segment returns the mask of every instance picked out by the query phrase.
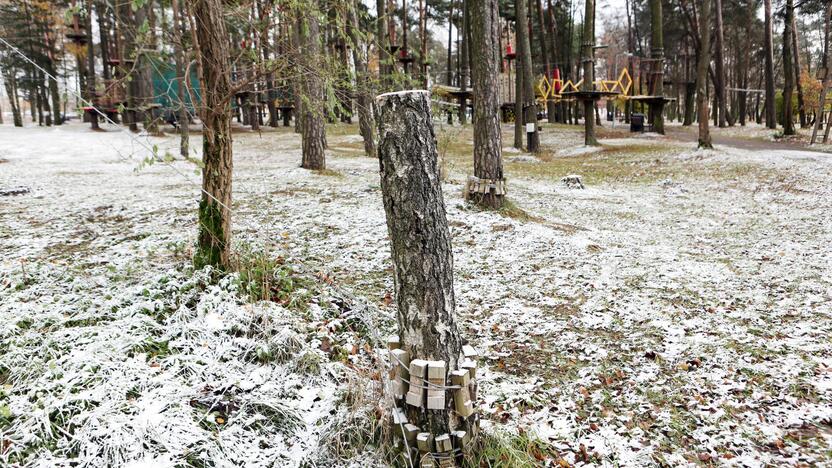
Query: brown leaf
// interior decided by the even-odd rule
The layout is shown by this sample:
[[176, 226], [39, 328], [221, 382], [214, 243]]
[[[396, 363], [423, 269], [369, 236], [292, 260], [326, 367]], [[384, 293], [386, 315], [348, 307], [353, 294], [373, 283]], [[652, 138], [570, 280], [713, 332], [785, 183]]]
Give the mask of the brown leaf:
[[698, 459], [703, 462], [708, 462], [712, 459], [711, 455], [705, 452], [703, 452], [698, 454]]

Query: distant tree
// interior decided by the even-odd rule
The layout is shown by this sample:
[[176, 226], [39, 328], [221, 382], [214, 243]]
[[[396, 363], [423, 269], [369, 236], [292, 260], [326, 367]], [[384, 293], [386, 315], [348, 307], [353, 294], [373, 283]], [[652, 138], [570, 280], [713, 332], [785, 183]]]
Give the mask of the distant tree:
[[766, 123], [767, 127], [773, 129], [777, 127], [775, 104], [774, 64], [773, 53], [774, 48], [773, 44], [772, 5], [772, 0], [764, 0], [765, 32], [764, 44], [765, 52], [765, 69], [764, 73], [765, 79], [765, 107]]
[[792, 50], [793, 43], [792, 38], [792, 31], [794, 16], [794, 4], [793, 0], [786, 0], [783, 40], [783, 64], [784, 74], [783, 107], [784, 111], [783, 116], [783, 131], [784, 135], [796, 135], [792, 104], [795, 83], [795, 77], [792, 54], [798, 52]]
[[[527, 132], [522, 126], [520, 130], [522, 140], [522, 132], [528, 135], [527, 151], [536, 153], [539, 149], [539, 134], [537, 130], [537, 107], [534, 89], [534, 80], [529, 33], [530, 26], [526, 0], [515, 0], [516, 12], [515, 32], [517, 40], [517, 63], [520, 70], [517, 74], [520, 85], [518, 91], [522, 88], [522, 93], [516, 96], [516, 100], [521, 103], [520, 112], [514, 117], [521, 119], [524, 124], [534, 126], [533, 132]], [[515, 126], [515, 133], [519, 127]], [[515, 142], [518, 136], [515, 135]]]
[[702, 6], [699, 19], [699, 31], [700, 51], [697, 66], [696, 86], [697, 88], [697, 104], [699, 111], [699, 127], [698, 148], [713, 149], [712, 141], [709, 129], [709, 104], [707, 94], [707, 75], [710, 62], [710, 38], [711, 34], [710, 25], [710, 13], [712, 0], [702, 0]]
[[504, 196], [502, 185], [504, 180], [501, 153], [501, 132], [499, 116], [500, 101], [498, 80], [500, 55], [499, 45], [499, 13], [497, 0], [479, 0], [472, 3], [470, 14], [472, 37], [472, 54], [478, 58], [472, 62], [472, 74], [474, 98], [474, 174], [488, 189], [479, 188], [469, 195], [474, 202], [494, 208], [502, 207]]

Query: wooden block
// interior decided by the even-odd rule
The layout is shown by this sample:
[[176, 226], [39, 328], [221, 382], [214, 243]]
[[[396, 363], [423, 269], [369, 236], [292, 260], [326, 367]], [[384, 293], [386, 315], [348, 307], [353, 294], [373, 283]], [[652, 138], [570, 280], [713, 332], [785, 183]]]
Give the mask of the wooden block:
[[459, 369], [461, 370], [456, 370], [451, 372], [451, 384], [455, 386], [467, 386], [470, 381], [470, 373], [466, 370]]
[[418, 448], [420, 452], [433, 452], [433, 435], [426, 432], [422, 432], [417, 434], [416, 440]]
[[409, 423], [404, 424], [404, 436], [407, 441], [409, 447], [412, 449], [417, 447], [417, 436], [420, 431], [419, 427]]
[[401, 344], [400, 340], [398, 336], [392, 336], [388, 338], [387, 346], [388, 345], [389, 350], [399, 349], [401, 348]]
[[468, 371], [470, 375], [470, 380], [474, 380], [476, 377], [476, 373], [477, 365], [475, 360], [465, 359], [460, 366], [460, 369]]
[[435, 380], [442, 380], [443, 385], [446, 377], [446, 368], [445, 361], [428, 361], [428, 379]]
[[402, 425], [407, 423], [408, 421], [405, 411], [401, 408], [395, 407], [392, 412], [392, 423], [396, 426]]
[[444, 452], [450, 452], [453, 448], [450, 434], [446, 433], [436, 437], [435, 440], [436, 448], [437, 452], [443, 453]]
[[454, 390], [454, 398], [455, 410], [461, 417], [466, 418], [473, 414], [473, 404], [471, 400], [469, 388], [470, 379], [469, 374], [466, 370], [459, 370], [451, 372], [451, 377], [452, 385], [462, 387]]
[[465, 431], [453, 431], [452, 434], [453, 441], [457, 448], [464, 450], [467, 446], [470, 440], [469, 432]]
[[409, 374], [408, 367], [410, 363], [409, 353], [407, 351], [399, 349], [390, 350], [392, 365], [391, 380], [393, 380], [393, 394], [395, 398], [400, 399], [404, 398], [408, 391], [409, 386], [407, 382], [409, 379]]
[[410, 362], [410, 372], [409, 370], [411, 384], [406, 397], [407, 404], [417, 407], [424, 407], [425, 391], [425, 385], [424, 380], [426, 373], [428, 361], [420, 359], [415, 359]]
[[474, 347], [469, 345], [466, 345], [462, 346], [462, 353], [466, 360], [468, 359], [475, 360], [478, 358], [478, 354]]
[[428, 361], [428, 380], [433, 386], [429, 385], [427, 392], [427, 408], [434, 410], [445, 410], [445, 397], [446, 391], [444, 387], [445, 383], [446, 365], [444, 361]]

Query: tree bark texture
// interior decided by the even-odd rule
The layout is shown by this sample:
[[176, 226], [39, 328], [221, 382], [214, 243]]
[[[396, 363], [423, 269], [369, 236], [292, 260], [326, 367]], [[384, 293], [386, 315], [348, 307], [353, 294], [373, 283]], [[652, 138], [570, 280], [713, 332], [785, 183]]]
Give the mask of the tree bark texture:
[[799, 116], [801, 128], [805, 128], [808, 126], [807, 121], [803, 88], [801, 81], [801, 66], [799, 48], [799, 40], [796, 19], [796, 14], [792, 10], [792, 19], [791, 26], [792, 32], [791, 36], [792, 40], [792, 47], [794, 58], [795, 82], [797, 93], [797, 100]]
[[777, 125], [775, 102], [774, 68], [773, 49], [772, 0], [764, 0], [765, 32], [764, 42], [765, 62], [765, 88], [766, 100], [765, 104], [766, 118], [766, 126], [771, 129], [775, 129]]
[[185, 68], [185, 62], [184, 47], [182, 43], [182, 31], [183, 25], [181, 21], [181, 11], [179, 7], [179, 0], [171, 0], [173, 13], [174, 51], [178, 84], [177, 97], [179, 101], [178, 117], [180, 134], [180, 155], [187, 158], [189, 151], [189, 124], [190, 118], [185, 101], [185, 88], [187, 80]]
[[821, 65], [823, 82], [821, 93], [819, 97], [818, 116], [816, 117], [810, 142], [810, 144], [814, 144], [820, 127], [822, 125], [827, 92], [832, 84], [832, 73], [829, 72], [830, 57], [829, 56], [830, 49], [829, 45], [830, 37], [830, 29], [832, 29], [832, 3], [830, 3], [825, 12], [822, 61]]
[[[583, 83], [582, 88], [586, 91], [592, 91], [594, 79], [594, 57], [595, 29], [595, 0], [585, 0], [585, 9], [583, 39]], [[595, 133], [594, 101], [590, 100], [583, 100], [583, 113], [585, 128], [585, 145], [590, 146], [599, 146]]]
[[792, 50], [792, 26], [794, 22], [794, 5], [793, 0], [786, 0], [783, 40], [783, 59], [784, 79], [783, 102], [783, 131], [784, 135], [796, 135], [792, 105], [792, 101], [795, 81], [792, 53], [798, 53]]
[[297, 9], [297, 25], [301, 46], [298, 60], [300, 67], [300, 87], [302, 104], [301, 109], [302, 159], [301, 167], [314, 170], [322, 170], [326, 168], [325, 151], [324, 89], [321, 76], [322, 66], [320, 28], [316, 0], [306, 7]]
[[526, 127], [521, 128], [527, 137], [527, 150], [532, 153], [539, 151], [539, 139], [537, 113], [537, 107], [534, 89], [534, 80], [529, 33], [529, 19], [526, 0], [516, 0], [516, 21], [517, 55], [517, 62], [522, 69], [522, 106], [523, 110], [522, 117], [524, 124], [533, 124], [534, 132], [526, 132]]
[[499, 115], [500, 104], [498, 79], [499, 73], [500, 50], [498, 45], [500, 30], [499, 21], [498, 0], [481, 0], [471, 4], [472, 52], [478, 59], [473, 61], [472, 74], [474, 102], [474, 175], [479, 181], [477, 189], [469, 192], [469, 196], [476, 203], [495, 208], [502, 206], [504, 197], [503, 180], [504, 182], [501, 152], [501, 131]]
[[709, 149], [713, 147], [709, 129], [709, 103], [707, 92], [708, 69], [710, 62], [710, 13], [712, 0], [703, 0], [699, 21], [700, 47], [699, 60], [697, 64], [697, 74], [696, 78], [697, 96], [697, 105], [699, 112], [699, 131], [698, 144], [699, 148], [704, 148]]
[[715, 52], [715, 69], [716, 75], [715, 86], [715, 97], [718, 103], [718, 125], [721, 129], [727, 126], [727, 97], [725, 67], [724, 50], [724, 33], [722, 9], [722, 0], [714, 0], [715, 38], [715, 42], [714, 46]]
[[[449, 369], [456, 369], [461, 351], [461, 340], [455, 321], [455, 304], [453, 282], [453, 257], [442, 191], [435, 138], [430, 109], [430, 99], [427, 91], [408, 91], [381, 95], [377, 99], [379, 130], [379, 157], [382, 193], [391, 245], [399, 335], [403, 349], [409, 352], [411, 359], [444, 360]], [[459, 423], [449, 409], [453, 407], [452, 398], [446, 398], [446, 410], [428, 410], [418, 412], [419, 424], [423, 431], [438, 434], [446, 433]]]
[[[86, 4], [85, 27], [86, 34], [89, 39], [89, 44], [87, 48], [88, 72], [87, 84], [89, 100], [96, 108], [98, 103], [96, 87], [95, 66], [95, 55], [92, 37], [93, 30], [92, 25], [93, 5], [92, 0], [87, 0]], [[94, 110], [90, 110], [89, 116], [92, 129], [96, 130], [100, 129], [99, 122], [99, 114]]]
[[375, 134], [375, 126], [370, 84], [370, 78], [367, 65], [368, 51], [366, 45], [360, 43], [359, 34], [359, 25], [357, 13], [358, 9], [357, 0], [349, 8], [350, 22], [348, 29], [352, 46], [352, 52], [356, 75], [356, 103], [358, 108], [359, 126], [360, 133], [363, 139], [365, 154], [371, 157], [376, 157]]
[[[654, 69], [652, 94], [656, 96], [661, 96], [664, 94], [663, 85], [664, 57], [662, 0], [651, 0], [650, 6], [651, 10], [651, 53], [652, 59], [656, 61], [653, 64]], [[664, 125], [664, 102], [650, 104], [650, 113], [652, 118], [653, 128], [656, 133], [665, 134]]]
[[224, 269], [229, 266], [230, 248], [230, 231], [233, 158], [232, 154], [231, 109], [230, 102], [231, 94], [229, 45], [221, 0], [190, 0], [195, 20], [196, 44], [201, 66], [202, 101], [201, 118], [203, 122], [203, 174], [202, 193], [199, 211], [199, 233], [195, 264], [199, 267], [209, 264]]

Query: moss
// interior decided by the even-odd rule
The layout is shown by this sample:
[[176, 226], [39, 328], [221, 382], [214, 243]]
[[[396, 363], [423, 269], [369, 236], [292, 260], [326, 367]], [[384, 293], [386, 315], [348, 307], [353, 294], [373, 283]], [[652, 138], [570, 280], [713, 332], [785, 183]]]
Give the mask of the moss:
[[222, 214], [217, 203], [204, 199], [200, 201], [199, 210], [199, 236], [197, 248], [194, 257], [193, 261], [195, 268], [200, 269], [208, 265], [223, 269], [222, 258], [222, 254], [226, 247], [224, 237], [222, 218]]

